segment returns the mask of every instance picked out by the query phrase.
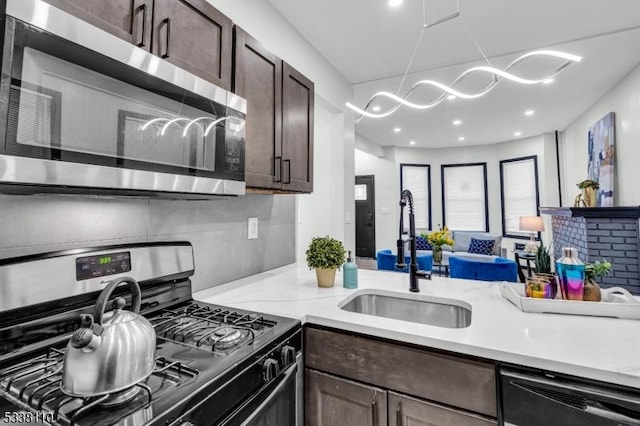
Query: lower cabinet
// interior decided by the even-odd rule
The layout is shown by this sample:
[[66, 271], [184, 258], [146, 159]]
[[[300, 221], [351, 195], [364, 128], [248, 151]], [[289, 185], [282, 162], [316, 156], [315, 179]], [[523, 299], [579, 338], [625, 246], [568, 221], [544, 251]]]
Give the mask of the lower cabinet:
[[388, 341], [375, 339], [332, 330], [305, 327], [305, 426], [312, 426], [482, 426], [497, 425], [495, 366], [492, 362], [458, 356]]
[[305, 426], [312, 426], [387, 426], [387, 413], [386, 392], [378, 388], [343, 379], [308, 369], [305, 369]]
[[387, 394], [387, 399], [389, 410], [389, 419], [388, 426], [484, 426], [497, 425], [496, 421], [459, 410], [406, 396], [389, 391]]

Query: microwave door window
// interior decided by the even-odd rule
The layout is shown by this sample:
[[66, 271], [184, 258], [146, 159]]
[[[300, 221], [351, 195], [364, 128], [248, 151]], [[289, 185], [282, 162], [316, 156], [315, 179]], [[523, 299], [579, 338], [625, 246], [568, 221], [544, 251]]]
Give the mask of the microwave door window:
[[[222, 136], [215, 126], [207, 133], [209, 125], [224, 115], [225, 107], [212, 103], [205, 106], [210, 110], [204, 111], [189, 105], [83, 67], [29, 47], [22, 49], [22, 66], [13, 69], [15, 83], [11, 92], [15, 94], [10, 115], [10, 126], [15, 127], [15, 141], [19, 144], [60, 151], [64, 157], [64, 152], [71, 152], [111, 158], [119, 164], [129, 161], [148, 163], [150, 169], [156, 170], [155, 164], [210, 172], [215, 171], [216, 140]], [[17, 70], [19, 78], [15, 76]]]
[[59, 130], [56, 117], [60, 107], [60, 94], [54, 91], [36, 87], [31, 89], [13, 84], [10, 86], [8, 132], [19, 144], [53, 147], [59, 147]]
[[204, 169], [204, 153], [206, 141], [213, 138], [204, 136], [203, 125], [197, 122], [189, 125], [193, 120], [182, 117], [171, 116], [161, 117], [138, 114], [128, 111], [120, 111], [120, 116], [118, 146], [118, 157], [128, 160], [144, 161], [173, 166], [177, 166], [195, 169]]

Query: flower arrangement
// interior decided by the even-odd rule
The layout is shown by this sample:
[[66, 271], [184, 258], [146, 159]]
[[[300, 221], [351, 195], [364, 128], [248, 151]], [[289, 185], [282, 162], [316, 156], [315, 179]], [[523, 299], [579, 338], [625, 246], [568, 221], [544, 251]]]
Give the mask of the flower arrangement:
[[440, 229], [429, 234], [421, 233], [422, 238], [426, 238], [433, 247], [440, 247], [446, 245], [453, 246], [454, 242], [452, 238], [451, 233], [446, 226], [445, 226]]
[[599, 183], [595, 181], [590, 179], [586, 179], [576, 184], [578, 188], [582, 189], [589, 188], [599, 189]]

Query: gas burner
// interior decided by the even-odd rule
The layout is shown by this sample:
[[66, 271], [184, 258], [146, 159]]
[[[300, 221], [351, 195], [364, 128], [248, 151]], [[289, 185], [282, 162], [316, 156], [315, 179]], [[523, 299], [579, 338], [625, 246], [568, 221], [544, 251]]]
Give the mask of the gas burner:
[[129, 401], [135, 398], [143, 389], [136, 386], [130, 388], [116, 393], [109, 394], [108, 399], [104, 401], [99, 404], [100, 406], [109, 407], [113, 407]]
[[200, 372], [177, 361], [170, 361], [162, 357], [156, 357], [156, 368], [148, 378], [126, 390], [114, 393], [81, 398], [68, 396], [61, 391], [63, 351], [53, 348], [46, 353], [0, 371], [0, 386], [9, 400], [20, 406], [50, 413], [55, 424], [66, 425], [86, 424], [95, 425], [105, 424], [132, 425], [142, 425], [152, 418], [154, 412], [149, 408], [152, 401], [177, 389], [182, 385], [194, 381]]
[[160, 315], [150, 319], [155, 328], [157, 336], [171, 341], [202, 349], [210, 348], [214, 353], [221, 355], [227, 355], [240, 346], [253, 342], [254, 338], [266, 328], [274, 327], [276, 323], [256, 314], [244, 314], [222, 308], [207, 306], [202, 306], [196, 303], [192, 303], [180, 309], [166, 309]]

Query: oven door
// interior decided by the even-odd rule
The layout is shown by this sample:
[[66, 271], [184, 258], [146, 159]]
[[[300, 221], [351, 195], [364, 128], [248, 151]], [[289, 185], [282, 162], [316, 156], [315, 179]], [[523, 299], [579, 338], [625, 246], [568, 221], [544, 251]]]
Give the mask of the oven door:
[[169, 192], [225, 194], [244, 193], [244, 183], [227, 187], [241, 187], [241, 192], [225, 191], [226, 182], [242, 182], [244, 178], [244, 100], [145, 51], [38, 0], [8, 0], [0, 92], [0, 132], [4, 137], [0, 145], [0, 183], [100, 188]]
[[298, 367], [296, 363], [293, 363], [282, 373], [274, 380], [265, 386], [251, 398], [242, 405], [224, 421], [219, 424], [222, 426], [296, 426], [296, 410], [298, 394], [296, 385], [297, 381], [297, 374]]

